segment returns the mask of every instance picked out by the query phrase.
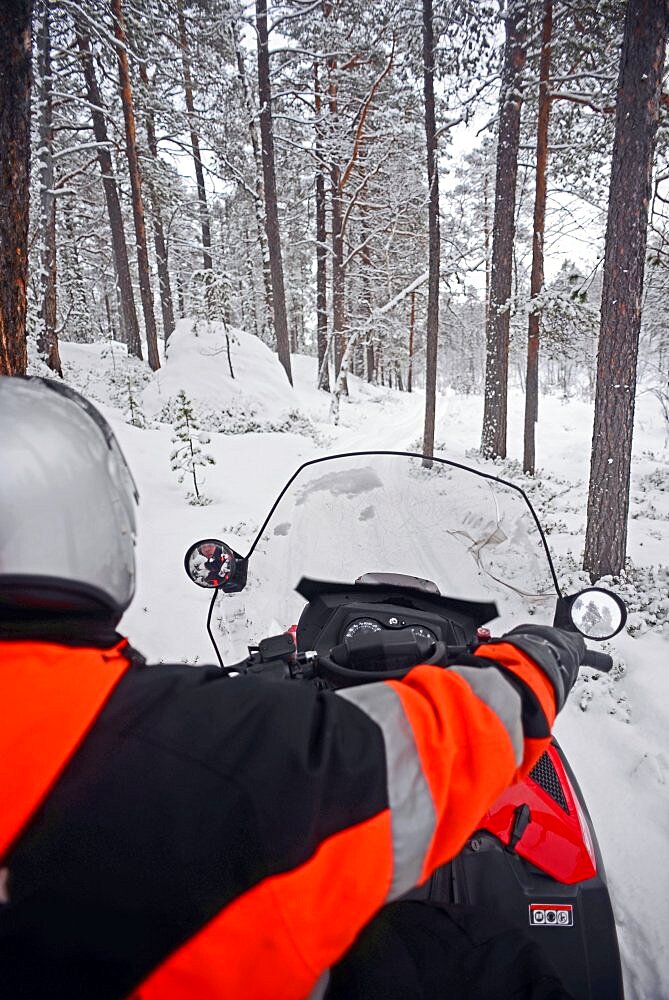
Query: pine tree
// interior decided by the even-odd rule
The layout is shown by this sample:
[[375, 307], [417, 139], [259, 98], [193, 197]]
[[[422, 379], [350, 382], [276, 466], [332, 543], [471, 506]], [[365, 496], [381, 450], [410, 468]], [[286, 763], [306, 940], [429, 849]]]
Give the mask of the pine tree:
[[177, 8], [179, 43], [182, 60], [184, 91], [191, 141], [194, 167], [196, 176], [202, 235], [203, 268], [209, 271], [213, 265], [211, 253], [211, 223], [206, 191], [203, 166], [200, 147], [200, 138], [197, 128], [193, 92], [190, 48], [184, 10], [183, 0], [177, 0]]
[[128, 423], [135, 427], [146, 428], [146, 418], [142, 410], [136, 395], [136, 385], [133, 379], [132, 375], [128, 374], [127, 381]]
[[171, 441], [175, 447], [170, 457], [172, 471], [178, 472], [178, 483], [182, 483], [187, 475], [192, 476], [195, 493], [186, 494], [189, 502], [194, 505], [208, 505], [211, 501], [199, 493], [203, 480], [198, 481], [197, 468], [215, 464], [214, 458], [203, 451], [201, 446], [210, 443], [210, 438], [201, 430], [193, 409], [193, 405], [182, 389], [177, 396], [175, 414], [175, 433]]
[[522, 79], [526, 56], [528, 6], [524, 0], [510, 0], [506, 16], [506, 35], [500, 104], [495, 192], [495, 207], [490, 275], [490, 291], [486, 335], [486, 371], [483, 424], [481, 450], [484, 456], [506, 458], [507, 444], [507, 411], [509, 336], [513, 267], [513, 252], [515, 231], [516, 195], [521, 110], [523, 98]]
[[0, 346], [0, 374], [25, 374], [27, 361], [26, 331], [30, 150], [30, 96], [31, 92], [32, 0], [14, 0], [0, 5], [0, 125]]
[[[434, 449], [435, 415], [436, 411], [436, 386], [439, 310], [440, 248], [438, 160], [434, 86], [434, 33], [432, 0], [423, 0], [423, 40], [425, 121], [429, 194], [429, 279], [426, 339], [426, 398], [423, 443], [422, 450], [424, 455], [432, 457]], [[424, 464], [429, 467], [432, 463], [425, 460]]]
[[228, 325], [230, 310], [230, 299], [231, 281], [226, 272], [210, 270], [194, 271], [191, 280], [189, 313], [195, 318], [194, 332], [197, 337], [201, 327], [208, 330], [211, 323], [218, 322], [223, 324], [228, 365], [231, 378], [235, 378], [231, 355], [231, 343], [237, 342], [234, 334], [230, 332]]
[[287, 322], [282, 254], [278, 210], [278, 201], [273, 128], [269, 49], [266, 0], [256, 0], [256, 23], [258, 43], [258, 70], [260, 109], [260, 126], [264, 188], [265, 192], [265, 224], [270, 260], [274, 322], [278, 358], [286, 373], [289, 383], [293, 385], [290, 355], [290, 346]]
[[667, 6], [646, 0], [633, 0], [628, 4], [621, 54], [604, 265], [602, 302], [584, 564], [593, 581], [605, 575], [619, 575], [625, 566], [637, 365], [649, 207], [652, 190], [653, 157], [662, 95], [662, 78], [669, 17]]
[[132, 195], [133, 220], [135, 229], [138, 273], [147, 342], [149, 364], [153, 372], [160, 367], [150, 270], [146, 236], [144, 203], [142, 191], [142, 178], [136, 138], [136, 128], [133, 93], [128, 56], [122, 0], [111, 0], [111, 10], [113, 15], [114, 33], [118, 43], [117, 52], [120, 92], [125, 124], [126, 152]]

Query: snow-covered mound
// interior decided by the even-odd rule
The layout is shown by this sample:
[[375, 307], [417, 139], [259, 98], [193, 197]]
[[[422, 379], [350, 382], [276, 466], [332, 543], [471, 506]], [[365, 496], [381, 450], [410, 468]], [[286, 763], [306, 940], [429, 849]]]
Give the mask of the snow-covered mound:
[[113, 370], [122, 366], [124, 371], [128, 361], [128, 352], [126, 344], [115, 341], [102, 340], [91, 343], [84, 343], [60, 341], [59, 349], [65, 376], [69, 371], [77, 369], [82, 376], [100, 377], [108, 370]]
[[[317, 432], [312, 417], [306, 414], [303, 399], [298, 398], [275, 354], [259, 338], [236, 328], [228, 327], [227, 331], [222, 323], [182, 319], [177, 324], [164, 357], [161, 344], [161, 368], [153, 374], [145, 362], [128, 356], [126, 344], [105, 340], [90, 343], [60, 342], [64, 380], [96, 402], [109, 417], [108, 406], [120, 410], [128, 422], [139, 427], [156, 426], [156, 422], [175, 424], [177, 395], [183, 390], [190, 402], [202, 429], [225, 434], [242, 434], [254, 432], [292, 432], [320, 440], [322, 433]], [[53, 373], [39, 359], [35, 348], [29, 374], [53, 377]], [[304, 358], [309, 367], [313, 369], [314, 359]]]
[[[137, 410], [141, 389], [148, 383], [151, 373], [146, 362], [128, 356], [126, 344], [108, 340], [102, 340], [91, 343], [60, 341], [59, 348], [64, 380], [86, 396], [95, 401], [109, 417], [108, 407], [112, 407], [126, 414], [131, 423], [141, 424]], [[54, 374], [39, 358], [36, 347], [30, 353], [29, 374], [53, 378]]]
[[172, 423], [176, 398], [181, 390], [185, 391], [193, 406], [201, 426], [208, 430], [229, 434], [263, 431], [309, 431], [309, 421], [299, 409], [297, 398], [276, 355], [258, 338], [235, 328], [226, 329], [222, 323], [184, 319], [179, 321], [170, 339], [163, 367], [154, 374], [142, 395], [142, 407], [146, 417]]

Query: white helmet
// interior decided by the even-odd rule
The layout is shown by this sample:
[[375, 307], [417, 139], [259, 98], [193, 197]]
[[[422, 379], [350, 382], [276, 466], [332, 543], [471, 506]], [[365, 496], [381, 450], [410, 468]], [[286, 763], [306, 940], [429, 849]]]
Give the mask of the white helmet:
[[135, 585], [134, 546], [138, 495], [134, 480], [108, 423], [87, 399], [58, 380], [0, 376], [0, 607], [44, 611], [111, 612], [116, 623], [132, 599]]

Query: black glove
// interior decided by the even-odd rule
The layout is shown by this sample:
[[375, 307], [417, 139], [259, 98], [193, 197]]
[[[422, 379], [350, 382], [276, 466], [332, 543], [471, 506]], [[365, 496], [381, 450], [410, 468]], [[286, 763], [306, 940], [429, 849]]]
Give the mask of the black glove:
[[545, 625], [525, 624], [513, 629], [502, 637], [502, 641], [514, 646], [527, 654], [548, 677], [555, 692], [557, 712], [561, 710], [565, 703], [568, 695], [575, 682], [586, 651], [585, 643], [581, 635]]

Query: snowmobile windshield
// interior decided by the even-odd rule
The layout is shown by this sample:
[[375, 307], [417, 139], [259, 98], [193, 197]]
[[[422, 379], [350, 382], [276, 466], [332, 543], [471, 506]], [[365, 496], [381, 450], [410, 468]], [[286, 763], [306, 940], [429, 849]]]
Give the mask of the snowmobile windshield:
[[502, 618], [516, 624], [534, 614], [536, 620], [551, 621], [559, 591], [550, 558], [536, 515], [521, 488], [466, 467], [435, 458], [428, 468], [420, 456], [403, 453], [375, 452], [336, 456], [304, 464], [286, 485], [248, 552], [248, 582], [243, 595], [245, 618], [256, 635], [284, 629], [298, 619], [304, 600], [293, 591], [302, 576], [350, 584], [365, 574], [403, 574], [434, 582], [443, 596], [471, 600], [496, 601]]

